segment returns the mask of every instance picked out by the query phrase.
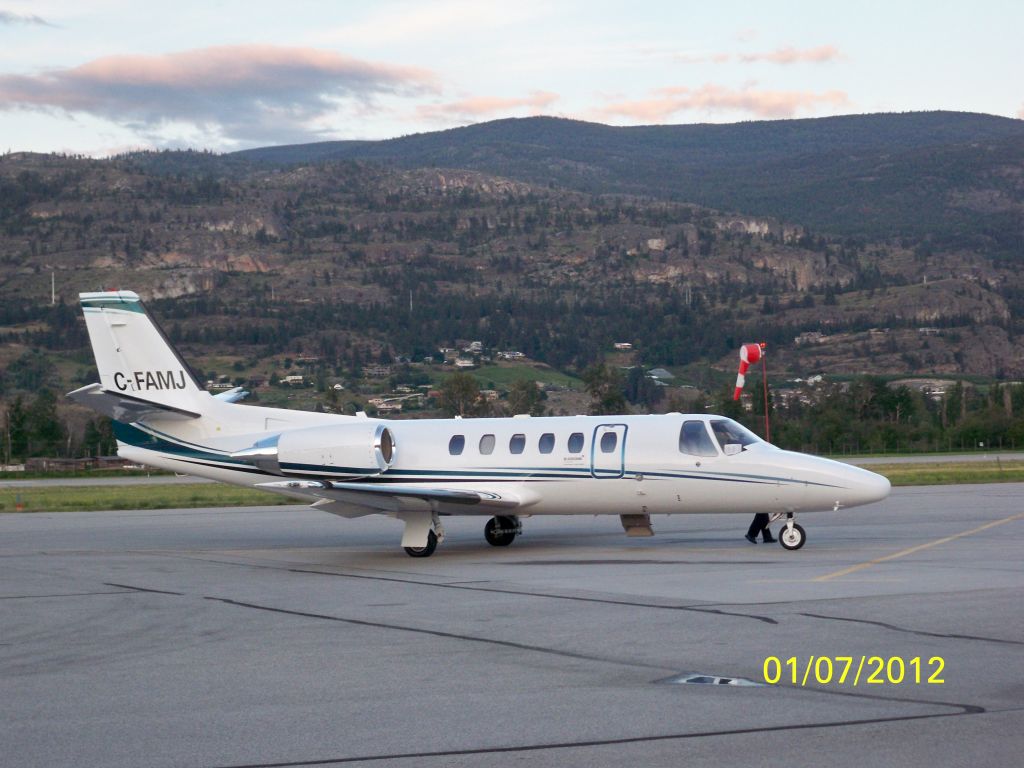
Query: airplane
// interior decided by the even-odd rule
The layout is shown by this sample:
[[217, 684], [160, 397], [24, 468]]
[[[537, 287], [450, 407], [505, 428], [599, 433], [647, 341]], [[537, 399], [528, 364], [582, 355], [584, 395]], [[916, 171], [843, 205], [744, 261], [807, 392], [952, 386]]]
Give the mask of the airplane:
[[483, 535], [491, 546], [509, 546], [522, 531], [522, 519], [537, 515], [618, 515], [627, 536], [652, 536], [651, 515], [763, 512], [785, 521], [778, 538], [785, 550], [800, 550], [807, 534], [795, 519], [798, 512], [837, 510], [883, 500], [890, 492], [890, 482], [879, 474], [824, 458], [778, 449], [727, 417], [705, 414], [689, 414], [394, 420], [263, 407], [238, 403], [240, 389], [214, 395], [204, 389], [133, 291], [123, 290], [79, 294], [100, 380], [68, 394], [71, 399], [112, 418], [120, 456], [136, 463], [302, 499], [318, 510], [349, 518], [382, 513], [404, 523], [401, 545], [411, 557], [429, 557], [445, 537], [441, 518], [459, 515], [487, 517]]

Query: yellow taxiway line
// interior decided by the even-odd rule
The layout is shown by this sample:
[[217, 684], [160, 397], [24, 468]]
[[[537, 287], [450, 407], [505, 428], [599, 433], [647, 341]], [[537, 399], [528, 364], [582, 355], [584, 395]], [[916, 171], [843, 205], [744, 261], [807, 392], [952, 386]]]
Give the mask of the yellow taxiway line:
[[881, 563], [899, 558], [964, 537], [1016, 520], [1024, 519], [1024, 513], [1019, 513], [1005, 518], [990, 522], [975, 528], [906, 549], [831, 573], [814, 578], [814, 582], [822, 582], [845, 576]]

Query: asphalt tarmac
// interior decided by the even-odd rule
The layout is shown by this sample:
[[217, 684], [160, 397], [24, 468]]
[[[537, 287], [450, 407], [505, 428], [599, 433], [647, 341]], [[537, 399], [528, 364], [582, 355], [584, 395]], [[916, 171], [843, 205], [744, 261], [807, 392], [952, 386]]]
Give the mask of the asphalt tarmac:
[[[801, 517], [809, 542], [800, 552], [743, 540], [748, 515], [655, 518], [653, 539], [626, 539], [616, 518], [534, 518], [524, 520], [524, 535], [508, 548], [491, 548], [482, 539], [483, 518], [447, 520], [448, 539], [430, 559], [410, 559], [399, 549], [400, 525], [382, 517], [347, 521], [301, 507], [0, 515], [0, 762], [7, 768], [26, 766], [293, 766], [349, 764], [380, 766], [606, 766], [757, 765], [876, 766], [1017, 766], [1024, 746], [1024, 484], [896, 489], [888, 501], [870, 507]], [[667, 682], [687, 673], [763, 682], [766, 656], [779, 657], [780, 685], [734, 685]], [[832, 679], [806, 671], [809, 656], [833, 661]], [[846, 681], [839, 684], [840, 656], [853, 657]]]

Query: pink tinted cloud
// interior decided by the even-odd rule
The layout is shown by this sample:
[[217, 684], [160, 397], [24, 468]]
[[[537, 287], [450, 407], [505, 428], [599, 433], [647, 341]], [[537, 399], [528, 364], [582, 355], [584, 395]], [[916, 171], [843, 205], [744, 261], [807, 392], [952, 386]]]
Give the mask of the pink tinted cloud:
[[125, 55], [100, 58], [72, 68], [51, 70], [31, 75], [0, 75], [0, 109], [52, 109], [93, 114], [125, 125], [153, 128], [171, 120], [217, 127], [228, 137], [243, 140], [279, 140], [309, 137], [308, 122], [336, 110], [339, 100], [354, 99], [366, 104], [381, 94], [414, 95], [438, 90], [435, 77], [427, 71], [364, 61], [321, 49], [262, 45], [216, 47], [156, 55]]
[[840, 55], [839, 50], [833, 45], [823, 45], [812, 48], [800, 49], [788, 46], [768, 52], [745, 54], [740, 55], [740, 60], [746, 63], [761, 62], [761, 61], [780, 64], [805, 63], [822, 63], [836, 60]]
[[801, 91], [762, 90], [751, 88], [735, 89], [713, 84], [706, 84], [696, 89], [682, 87], [661, 89], [654, 92], [651, 98], [623, 101], [607, 105], [598, 111], [609, 117], [622, 117], [641, 122], [664, 122], [676, 113], [685, 111], [722, 112], [739, 112], [762, 118], [782, 118], [791, 117], [803, 110], [809, 110], [822, 106], [840, 107], [849, 104], [846, 92], [835, 90], [821, 92]]
[[454, 120], [468, 118], [481, 118], [526, 108], [532, 114], [546, 110], [559, 98], [558, 94], [544, 91], [534, 91], [528, 97], [512, 98], [489, 96], [478, 96], [441, 104], [430, 104], [417, 106], [416, 112], [419, 117], [434, 120]]
[[1024, 105], [1023, 103], [1021, 107], [1018, 111], [1016, 116], [1020, 119], [1024, 119]]

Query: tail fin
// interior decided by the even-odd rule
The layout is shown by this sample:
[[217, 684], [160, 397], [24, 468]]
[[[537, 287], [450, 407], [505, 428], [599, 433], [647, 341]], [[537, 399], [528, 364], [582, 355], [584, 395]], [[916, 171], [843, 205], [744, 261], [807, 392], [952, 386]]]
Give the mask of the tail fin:
[[119, 405], [126, 410], [119, 420], [137, 420], [148, 408], [150, 416], [178, 414], [179, 418], [198, 417], [200, 408], [209, 395], [200, 385], [185, 362], [172, 347], [163, 332], [146, 313], [137, 294], [128, 290], [79, 294], [100, 378], [100, 386], [92, 385], [70, 395], [77, 400], [104, 412]]

